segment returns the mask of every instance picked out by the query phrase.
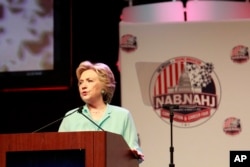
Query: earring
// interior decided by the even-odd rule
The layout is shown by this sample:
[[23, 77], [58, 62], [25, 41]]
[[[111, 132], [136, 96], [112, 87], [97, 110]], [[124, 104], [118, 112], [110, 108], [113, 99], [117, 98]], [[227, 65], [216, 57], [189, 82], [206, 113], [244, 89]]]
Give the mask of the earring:
[[101, 94], [105, 94], [105, 91], [103, 90], [102, 89]]

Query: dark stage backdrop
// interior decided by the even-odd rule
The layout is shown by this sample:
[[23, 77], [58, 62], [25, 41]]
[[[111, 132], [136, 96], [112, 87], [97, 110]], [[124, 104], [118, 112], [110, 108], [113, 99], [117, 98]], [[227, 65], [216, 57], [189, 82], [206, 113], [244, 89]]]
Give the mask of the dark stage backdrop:
[[[72, 85], [68, 90], [30, 91], [6, 92], [0, 92], [1, 105], [0, 128], [0, 133], [15, 133], [32, 132], [64, 116], [65, 113], [70, 109], [84, 104], [80, 99], [77, 88], [77, 82], [75, 76], [75, 69], [81, 61], [88, 60], [95, 62], [103, 62], [109, 65], [114, 72], [117, 82], [117, 88], [113, 99], [112, 104], [120, 105], [120, 74], [116, 66], [118, 58], [119, 19], [122, 8], [127, 5], [125, 1], [121, 0], [113, 0], [105, 1], [99, 0], [97, 1], [72, 1], [72, 7], [68, 7], [72, 9], [72, 69]], [[57, 131], [60, 121], [42, 130], [47, 132], [52, 131]]]

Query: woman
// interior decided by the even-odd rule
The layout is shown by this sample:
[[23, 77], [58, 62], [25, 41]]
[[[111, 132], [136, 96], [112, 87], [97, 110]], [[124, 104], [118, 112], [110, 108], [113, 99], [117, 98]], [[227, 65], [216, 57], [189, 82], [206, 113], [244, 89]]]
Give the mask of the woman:
[[103, 130], [121, 135], [138, 158], [140, 163], [144, 160], [144, 156], [139, 145], [138, 140], [137, 132], [131, 113], [125, 108], [109, 104], [111, 102], [116, 86], [116, 82], [113, 74], [109, 67], [105, 64], [101, 63], [96, 63], [94, 64], [88, 61], [85, 61], [80, 64], [76, 70], [76, 73], [78, 81], [78, 86], [79, 92], [81, 99], [86, 103], [82, 108], [81, 106], [79, 112], [88, 118], [87, 119], [75, 112], [77, 109], [70, 110], [66, 115], [73, 114], [69, 116], [66, 116], [63, 120], [59, 128], [59, 132], [72, 131], [92, 131]]

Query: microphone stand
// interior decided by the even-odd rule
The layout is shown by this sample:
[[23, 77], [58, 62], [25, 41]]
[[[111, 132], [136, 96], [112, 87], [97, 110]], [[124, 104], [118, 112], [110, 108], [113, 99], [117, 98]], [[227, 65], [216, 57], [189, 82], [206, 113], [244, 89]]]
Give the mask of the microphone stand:
[[173, 145], [173, 119], [174, 115], [173, 108], [175, 107], [169, 107], [170, 115], [170, 162], [169, 167], [175, 167], [175, 165], [173, 161], [174, 158], [173, 157], [174, 148]]
[[44, 126], [32, 132], [33, 133], [39, 132], [39, 131], [44, 129], [60, 121], [61, 120], [62, 120], [67, 117], [75, 113], [75, 112], [79, 112], [77, 111], [79, 110], [83, 107], [80, 107], [78, 108], [72, 112], [54, 121], [48, 124], [47, 124]]

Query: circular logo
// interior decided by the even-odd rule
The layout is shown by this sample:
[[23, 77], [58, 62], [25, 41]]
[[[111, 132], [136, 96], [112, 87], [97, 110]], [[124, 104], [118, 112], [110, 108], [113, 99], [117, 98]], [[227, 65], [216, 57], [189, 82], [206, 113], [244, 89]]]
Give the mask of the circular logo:
[[225, 119], [223, 127], [223, 131], [226, 133], [224, 134], [233, 135], [231, 136], [239, 134], [241, 131], [241, 122], [239, 118], [234, 117], [230, 117], [226, 119]]
[[215, 113], [217, 109], [220, 102], [221, 94], [221, 89], [217, 75], [214, 71], [214, 67], [212, 63], [207, 63], [203, 61], [196, 58], [184, 56], [182, 57], [176, 57], [162, 63], [154, 72], [150, 82], [150, 96], [151, 104], [154, 109], [155, 113], [165, 122], [169, 123], [171, 115], [173, 115], [173, 126], [180, 127], [192, 127], [197, 126], [202, 124], [212, 117]]
[[136, 50], [137, 48], [137, 39], [134, 35], [130, 34], [126, 34], [122, 36], [120, 40], [120, 47], [123, 51], [127, 52], [131, 52]]
[[247, 62], [249, 59], [249, 54], [248, 47], [241, 45], [237, 45], [239, 46], [235, 46], [232, 50], [231, 56], [231, 60], [235, 63], [239, 63], [239, 64]]

